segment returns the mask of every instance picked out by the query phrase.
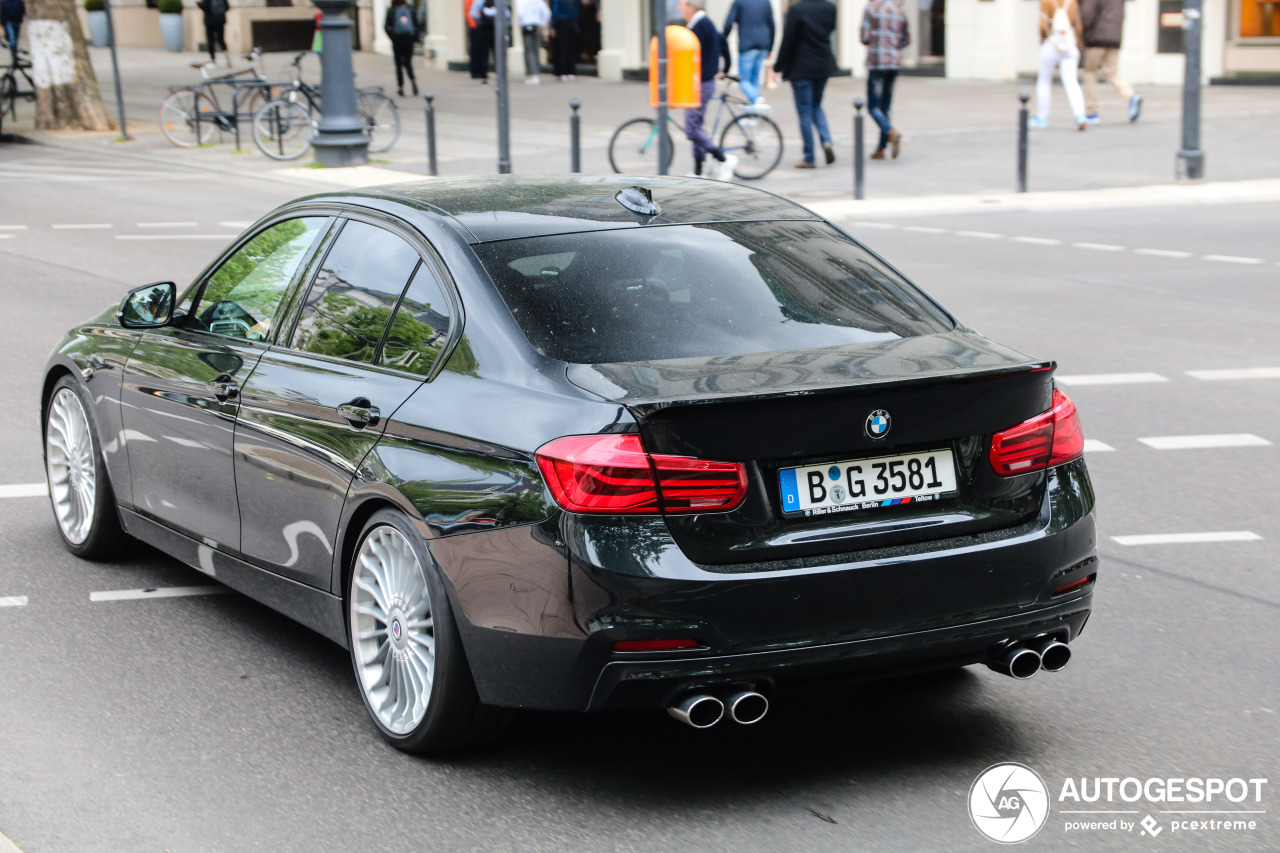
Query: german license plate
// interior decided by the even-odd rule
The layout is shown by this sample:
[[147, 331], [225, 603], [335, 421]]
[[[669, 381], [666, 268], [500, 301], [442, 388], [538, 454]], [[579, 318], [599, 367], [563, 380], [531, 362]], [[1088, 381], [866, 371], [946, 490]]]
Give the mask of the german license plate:
[[952, 450], [947, 449], [915, 453], [828, 463], [782, 469], [779, 474], [783, 513], [826, 514], [936, 500], [958, 489]]

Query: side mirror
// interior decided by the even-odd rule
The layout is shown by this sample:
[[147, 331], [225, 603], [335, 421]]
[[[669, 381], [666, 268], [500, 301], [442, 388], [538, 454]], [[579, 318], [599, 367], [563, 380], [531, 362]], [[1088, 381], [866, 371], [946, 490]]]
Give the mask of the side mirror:
[[174, 282], [169, 281], [150, 284], [134, 289], [125, 297], [117, 314], [117, 320], [122, 327], [140, 329], [164, 327], [171, 322], [176, 298], [176, 286]]

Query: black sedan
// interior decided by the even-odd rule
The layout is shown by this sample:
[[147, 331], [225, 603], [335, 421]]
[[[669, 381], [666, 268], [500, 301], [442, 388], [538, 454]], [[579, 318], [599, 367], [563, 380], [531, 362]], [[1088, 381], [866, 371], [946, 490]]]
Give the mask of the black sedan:
[[865, 679], [981, 663], [1018, 678], [1063, 668], [1090, 612], [1097, 562], [1091, 487], [1075, 405], [1054, 387], [1054, 366], [997, 344], [961, 324], [877, 255], [807, 209], [760, 190], [698, 179], [497, 177], [409, 184], [307, 197], [276, 209], [243, 234], [180, 293], [171, 281], [144, 286], [65, 336], [48, 363], [40, 409], [56, 528], [72, 553], [101, 559], [136, 537], [349, 648], [360, 693], [380, 733], [413, 753], [456, 748], [494, 737], [517, 708], [589, 711], [652, 705], [695, 727], [759, 721], [784, 690], [806, 682]]

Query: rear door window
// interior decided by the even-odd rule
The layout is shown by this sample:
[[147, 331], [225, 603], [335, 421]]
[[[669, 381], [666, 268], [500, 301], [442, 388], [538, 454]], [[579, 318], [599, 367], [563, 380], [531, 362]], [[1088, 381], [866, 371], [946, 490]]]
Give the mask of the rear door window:
[[450, 329], [452, 311], [438, 280], [429, 266], [421, 263], [391, 322], [382, 351], [381, 362], [385, 366], [406, 372], [424, 376], [428, 375], [447, 339]]

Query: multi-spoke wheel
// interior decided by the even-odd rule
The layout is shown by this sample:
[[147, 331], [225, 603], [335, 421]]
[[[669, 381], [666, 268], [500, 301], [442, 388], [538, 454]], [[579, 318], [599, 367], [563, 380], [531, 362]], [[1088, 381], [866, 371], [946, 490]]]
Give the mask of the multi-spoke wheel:
[[610, 164], [614, 171], [621, 174], [650, 175], [656, 174], [658, 170], [658, 136], [655, 130], [654, 120], [649, 118], [637, 118], [625, 122], [616, 129], [609, 143], [608, 152]]
[[781, 131], [773, 120], [763, 115], [741, 115], [729, 124], [721, 134], [720, 143], [722, 150], [739, 157], [733, 173], [740, 179], [750, 180], [761, 178], [776, 167], [783, 154], [783, 139]]
[[357, 111], [363, 120], [370, 137], [370, 143], [368, 149], [369, 153], [379, 153], [387, 151], [397, 141], [400, 131], [400, 119], [398, 109], [393, 101], [387, 96], [379, 92], [361, 92], [357, 98]]
[[51, 502], [60, 533], [68, 549], [81, 557], [96, 558], [108, 556], [118, 550], [124, 539], [114, 498], [106, 473], [100, 448], [84, 393], [72, 378], [64, 377], [56, 385], [48, 406], [45, 423], [45, 458]]
[[409, 752], [423, 753], [461, 747], [497, 736], [506, 725], [508, 712], [481, 705], [464, 655], [452, 611], [437, 570], [411, 521], [399, 511], [387, 509], [374, 513], [364, 529], [350, 568], [347, 601], [348, 630], [355, 675], [363, 699], [380, 732], [396, 747]]
[[300, 157], [310, 148], [313, 125], [310, 112], [302, 104], [282, 98], [269, 102], [259, 109], [253, 118], [252, 133], [255, 144], [265, 155], [278, 160], [291, 160]]
[[[217, 111], [214, 102], [203, 92], [198, 93], [193, 89], [181, 89], [170, 94], [163, 100], [159, 113], [159, 124], [164, 135], [171, 143], [180, 147], [193, 147], [210, 142], [218, 131], [217, 121], [209, 116]], [[197, 113], [201, 117], [197, 122]]]

